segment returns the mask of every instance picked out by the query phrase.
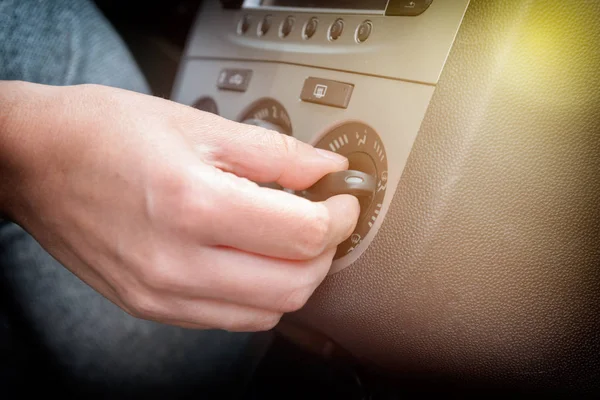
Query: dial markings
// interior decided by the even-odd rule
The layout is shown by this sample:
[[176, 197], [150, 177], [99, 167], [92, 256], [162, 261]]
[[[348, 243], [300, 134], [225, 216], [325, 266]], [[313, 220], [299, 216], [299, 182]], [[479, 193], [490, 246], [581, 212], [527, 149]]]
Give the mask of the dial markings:
[[356, 136], [357, 141], [358, 139], [358, 146], [361, 146], [366, 144], [367, 138], [367, 134], [365, 133], [361, 140], [361, 138], [359, 133], [357, 131]]
[[376, 221], [377, 217], [379, 214], [382, 207], [382, 203], [378, 204], [375, 210], [374, 211], [374, 215], [371, 216], [371, 220], [368, 222], [369, 228], [372, 228], [374, 224]]
[[264, 108], [263, 108], [259, 110], [254, 114], [254, 118], [257, 119], [265, 120], [269, 118], [270, 114], [268, 109]]
[[333, 139], [333, 141], [329, 143], [329, 147], [333, 152], [337, 152], [338, 150], [349, 143], [348, 137], [345, 133], [344, 135], [339, 137], [335, 139]]
[[350, 122], [338, 126], [330, 131], [317, 143], [315, 147], [323, 148], [346, 156], [350, 163], [350, 167], [360, 170], [368, 170], [370, 174], [377, 177], [377, 185], [372, 197], [361, 199], [361, 214], [357, 225], [351, 237], [339, 245], [334, 259], [338, 259], [362, 247], [364, 238], [368, 235], [370, 230], [378, 224], [377, 219], [383, 215], [382, 205], [384, 203], [388, 180], [386, 153], [382, 140], [372, 128], [360, 122]]
[[380, 141], [375, 141], [374, 144], [374, 149], [380, 160], [381, 161], [383, 162], [385, 158], [384, 150], [382, 145], [378, 142]]

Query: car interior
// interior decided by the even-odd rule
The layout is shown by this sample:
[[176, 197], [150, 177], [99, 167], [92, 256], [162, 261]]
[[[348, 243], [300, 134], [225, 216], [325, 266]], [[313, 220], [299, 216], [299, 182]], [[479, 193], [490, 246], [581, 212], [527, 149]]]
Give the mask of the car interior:
[[[366, 174], [372, 185], [353, 187], [351, 180], [331, 182], [328, 188], [337, 193], [360, 193], [361, 216], [353, 235], [339, 246], [329, 275], [302, 309], [286, 315], [275, 329], [262, 335], [269, 347], [239, 398], [330, 399], [376, 400], [428, 396], [535, 396], [600, 397], [600, 2], [592, 0], [321, 0], [150, 0], [143, 2], [96, 0], [97, 6], [122, 36], [151, 85], [153, 94], [239, 122], [261, 126], [348, 157], [351, 170]], [[52, 359], [23, 326], [6, 290], [0, 302], [0, 328], [4, 375], [60, 387], [60, 378], [52, 373]]]

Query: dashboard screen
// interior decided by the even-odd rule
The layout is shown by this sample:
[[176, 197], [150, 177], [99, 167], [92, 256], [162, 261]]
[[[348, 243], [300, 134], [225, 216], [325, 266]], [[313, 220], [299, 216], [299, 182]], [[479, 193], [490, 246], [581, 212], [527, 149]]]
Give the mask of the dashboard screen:
[[260, 4], [261, 6], [282, 7], [307, 8], [343, 9], [362, 10], [385, 10], [388, 0], [324, 0], [320, 1], [310, 0], [261, 0]]

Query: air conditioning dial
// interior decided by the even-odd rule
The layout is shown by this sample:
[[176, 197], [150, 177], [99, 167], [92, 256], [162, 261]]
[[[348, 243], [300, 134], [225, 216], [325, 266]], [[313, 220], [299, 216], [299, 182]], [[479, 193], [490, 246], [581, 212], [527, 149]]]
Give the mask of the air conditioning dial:
[[373, 128], [361, 122], [348, 122], [337, 126], [328, 132], [316, 143], [315, 147], [332, 151], [346, 156], [349, 160], [349, 169], [363, 172], [375, 177], [377, 184], [373, 196], [360, 198], [361, 212], [358, 223], [351, 237], [337, 247], [336, 260], [354, 251], [371, 230], [380, 214], [382, 209], [386, 191], [388, 177], [386, 152], [380, 137]]
[[290, 118], [287, 112], [281, 103], [271, 98], [265, 98], [255, 102], [244, 112], [239, 120], [243, 123], [258, 126], [290, 136], [293, 134], [292, 126]]

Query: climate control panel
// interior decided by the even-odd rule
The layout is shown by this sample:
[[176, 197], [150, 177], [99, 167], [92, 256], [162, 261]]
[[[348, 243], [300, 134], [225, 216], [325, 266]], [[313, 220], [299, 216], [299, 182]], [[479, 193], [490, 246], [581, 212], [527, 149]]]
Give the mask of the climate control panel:
[[376, 184], [372, 196], [360, 196], [361, 210], [360, 220], [351, 236], [338, 247], [331, 273], [335, 273], [349, 266], [366, 252], [383, 222], [433, 92], [433, 86], [398, 80], [302, 66], [279, 64], [271, 62], [253, 62], [229, 60], [204, 60], [190, 59], [183, 65], [173, 99], [208, 112], [218, 113], [221, 117], [242, 123], [256, 125], [291, 136], [314, 146], [342, 154], [350, 160], [349, 168], [372, 176]]

